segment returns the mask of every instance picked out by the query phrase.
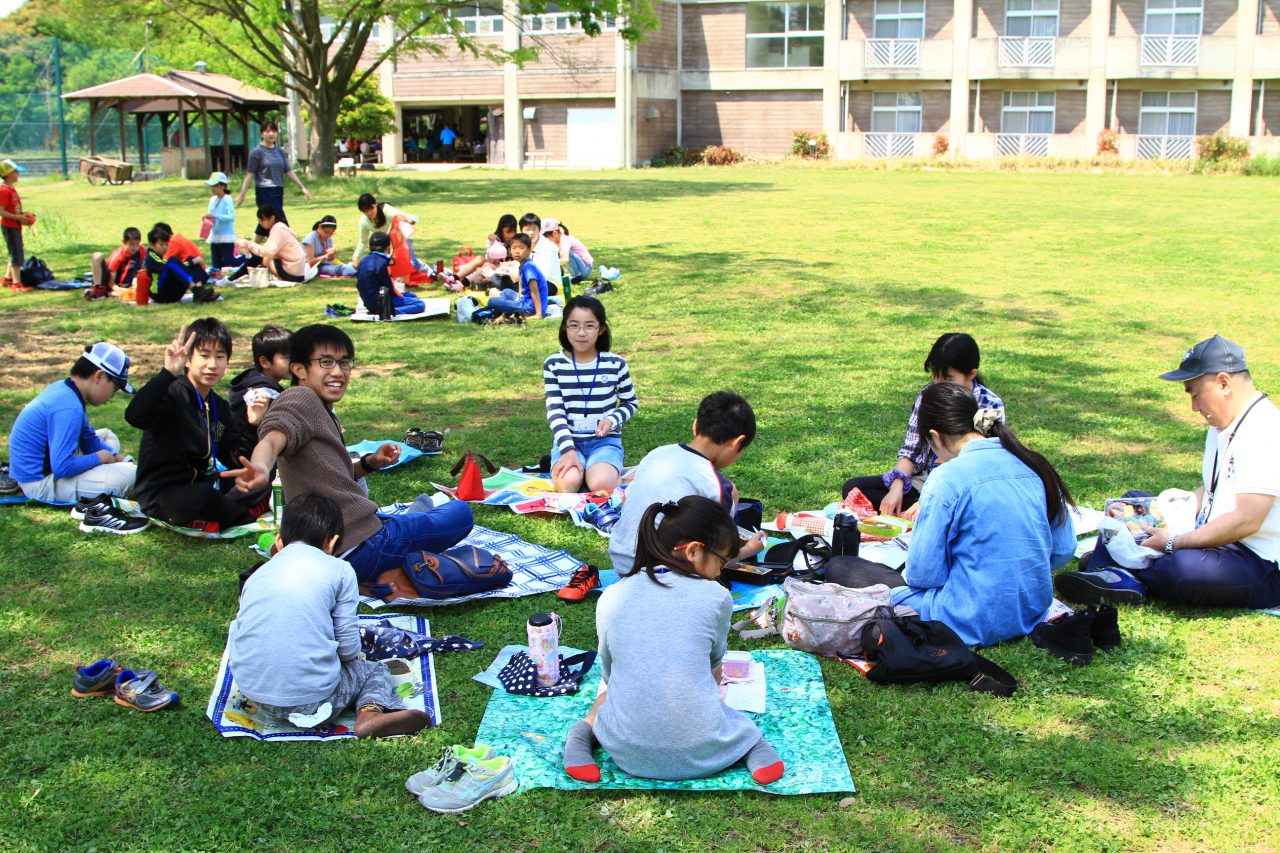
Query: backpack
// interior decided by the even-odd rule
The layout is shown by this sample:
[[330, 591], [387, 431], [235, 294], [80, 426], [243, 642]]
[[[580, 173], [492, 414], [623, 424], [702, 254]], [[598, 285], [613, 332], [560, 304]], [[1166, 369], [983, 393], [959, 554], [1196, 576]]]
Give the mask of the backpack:
[[503, 588], [512, 583], [513, 573], [501, 555], [471, 546], [459, 546], [438, 554], [426, 551], [413, 552], [406, 556], [406, 566], [381, 573], [374, 583], [361, 584], [361, 593], [390, 601], [400, 598], [444, 599], [471, 595]]
[[455, 301], [455, 314], [458, 323], [468, 323], [472, 321], [474, 311], [479, 308], [479, 304], [475, 298], [471, 296], [462, 296]]
[[881, 608], [874, 618], [864, 625], [861, 631], [860, 643], [865, 660], [874, 664], [867, 674], [868, 680], [882, 684], [931, 683], [950, 681], [966, 681], [973, 690], [1008, 698], [1016, 691], [1017, 682], [1005, 669], [969, 649], [952, 629], [940, 621], [922, 620], [916, 615], [905, 616], [895, 613], [888, 608]]
[[882, 584], [859, 589], [851, 589], [834, 584], [814, 584], [792, 577], [783, 582], [780, 593], [733, 627], [743, 639], [753, 639], [776, 634], [791, 648], [822, 655], [847, 657], [861, 655], [864, 629], [882, 610], [905, 615], [916, 615], [910, 607], [891, 605], [888, 586]]
[[35, 256], [30, 256], [23, 264], [19, 271], [19, 275], [22, 285], [29, 287], [37, 287], [41, 284], [52, 281], [56, 278], [44, 261]]
[[475, 309], [471, 316], [471, 321], [478, 324], [484, 324], [492, 320], [497, 316], [497, 312], [493, 309], [486, 306]]

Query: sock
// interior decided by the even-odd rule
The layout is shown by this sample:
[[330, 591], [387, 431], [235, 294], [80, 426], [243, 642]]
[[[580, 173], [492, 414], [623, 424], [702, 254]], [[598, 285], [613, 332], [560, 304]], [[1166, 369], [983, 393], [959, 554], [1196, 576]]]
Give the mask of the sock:
[[784, 764], [776, 752], [763, 737], [746, 755], [744, 759], [754, 779], [758, 784], [767, 785], [776, 781], [783, 776], [785, 768]]
[[574, 724], [566, 740], [562, 754], [562, 759], [565, 771], [570, 777], [583, 782], [599, 782], [601, 778], [600, 767], [595, 763], [593, 752], [595, 740], [590, 725], [584, 720]]

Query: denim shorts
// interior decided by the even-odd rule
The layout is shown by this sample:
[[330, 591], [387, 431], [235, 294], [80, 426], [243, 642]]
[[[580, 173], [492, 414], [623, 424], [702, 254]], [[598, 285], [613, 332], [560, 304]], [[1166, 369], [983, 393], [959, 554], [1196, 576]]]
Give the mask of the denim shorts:
[[[624, 466], [623, 448], [620, 436], [611, 435], [600, 438], [574, 439], [575, 449], [584, 466], [584, 472], [597, 463], [606, 463], [621, 472]], [[553, 467], [562, 455], [557, 445], [551, 448], [551, 464]]]

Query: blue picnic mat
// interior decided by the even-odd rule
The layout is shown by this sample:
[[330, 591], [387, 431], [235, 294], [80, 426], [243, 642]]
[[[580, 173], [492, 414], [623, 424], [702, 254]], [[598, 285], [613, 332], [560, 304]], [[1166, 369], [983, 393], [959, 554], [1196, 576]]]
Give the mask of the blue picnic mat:
[[1257, 611], [1263, 613], [1274, 616], [1280, 617], [1280, 607], [1273, 608], [1261, 609]]
[[709, 778], [683, 781], [641, 779], [622, 773], [603, 750], [596, 752], [602, 772], [601, 783], [583, 783], [569, 777], [562, 769], [561, 748], [571, 726], [585, 715], [594, 700], [600, 680], [600, 668], [592, 668], [578, 694], [550, 699], [512, 695], [503, 690], [494, 690], [475, 739], [511, 759], [521, 788], [550, 787], [566, 790], [605, 789], [751, 790], [780, 795], [856, 791], [833, 720], [818, 660], [810, 654], [792, 650], [753, 651], [755, 658], [765, 663], [767, 682], [767, 711], [763, 714], [749, 714], [787, 766], [783, 778], [769, 786], [757, 784], [741, 763]]
[[[731, 594], [733, 602], [733, 610], [737, 611], [757, 608], [772, 598], [781, 591], [781, 584], [755, 585], [749, 584], [739, 581], [733, 581], [731, 585]], [[612, 569], [600, 569], [601, 585], [594, 592], [602, 592], [606, 588], [618, 582], [620, 578], [616, 571]]]
[[388, 470], [410, 462], [424, 455], [423, 452], [400, 441], [390, 440], [379, 441], [369, 440], [364, 440], [358, 443], [346, 446], [347, 452], [362, 456], [367, 453], [375, 453], [383, 444], [393, 444], [399, 447], [400, 451], [399, 459], [396, 463], [380, 470]]
[[11, 495], [0, 496], [0, 505], [15, 505], [27, 503], [56, 507], [65, 507], [74, 506], [74, 502], [65, 503], [57, 502], [47, 502], [35, 501], [27, 497], [23, 494], [19, 492]]

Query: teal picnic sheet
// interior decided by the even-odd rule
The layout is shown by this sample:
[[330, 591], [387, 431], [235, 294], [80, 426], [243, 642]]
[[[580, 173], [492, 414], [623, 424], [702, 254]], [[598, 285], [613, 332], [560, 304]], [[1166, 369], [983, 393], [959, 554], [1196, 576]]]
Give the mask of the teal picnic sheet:
[[596, 751], [603, 775], [600, 783], [582, 783], [564, 774], [560, 752], [571, 725], [585, 716], [597, 693], [601, 668], [594, 666], [577, 695], [552, 698], [524, 697], [495, 689], [482, 720], [475, 742], [493, 746], [497, 753], [511, 758], [521, 788], [550, 787], [566, 790], [603, 789], [751, 790], [780, 795], [856, 791], [832, 717], [818, 660], [809, 654], [793, 650], [754, 650], [754, 657], [765, 664], [767, 681], [767, 712], [750, 715], [786, 764], [786, 774], [778, 781], [765, 787], [756, 783], [741, 763], [709, 778], [684, 781], [664, 781], [632, 777], [620, 771], [603, 750]]

